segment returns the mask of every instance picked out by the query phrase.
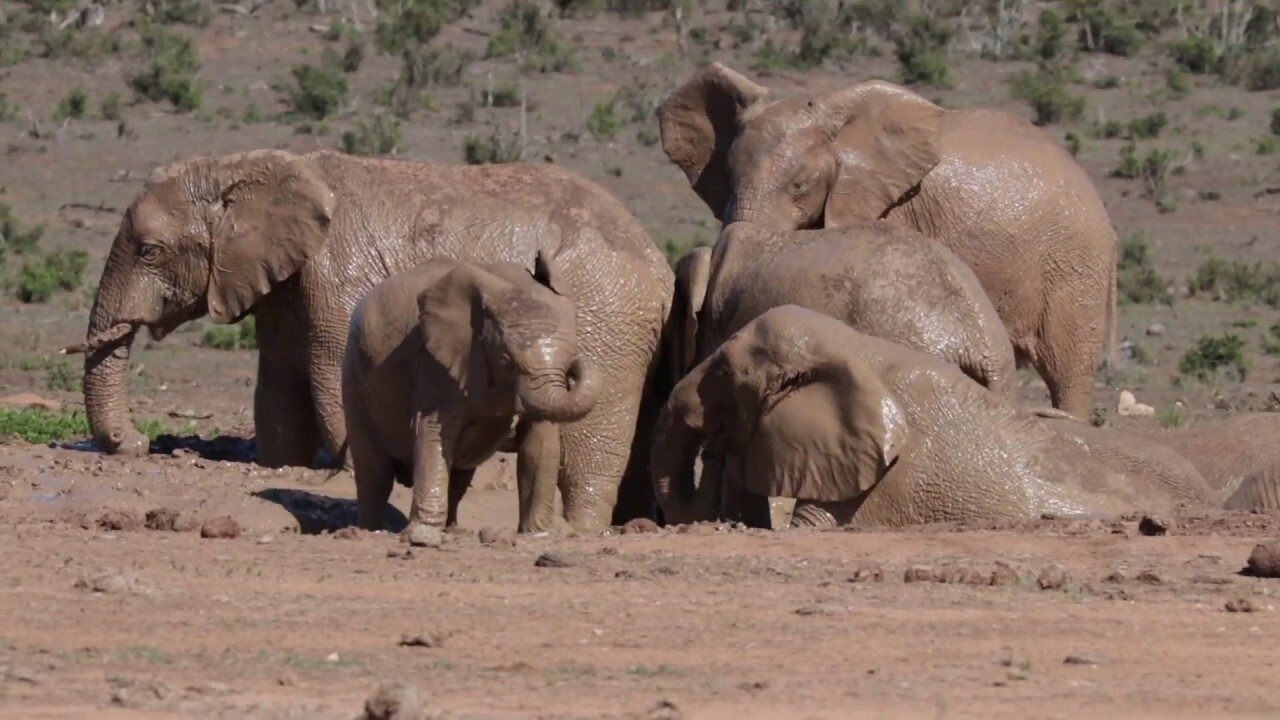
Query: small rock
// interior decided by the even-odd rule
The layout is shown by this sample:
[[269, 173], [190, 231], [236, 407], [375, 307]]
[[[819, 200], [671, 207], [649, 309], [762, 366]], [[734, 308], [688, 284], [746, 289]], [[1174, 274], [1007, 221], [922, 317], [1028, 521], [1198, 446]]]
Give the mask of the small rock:
[[267, 533], [256, 538], [255, 542], [260, 545], [272, 544], [277, 541], [276, 536], [272, 533]]
[[1128, 581], [1128, 577], [1125, 571], [1121, 569], [1115, 569], [1102, 579], [1103, 582], [1113, 584], [1120, 584]]
[[411, 523], [404, 532], [403, 537], [412, 547], [425, 547], [438, 548], [443, 545], [443, 536], [440, 529], [423, 523]]
[[1124, 390], [1120, 393], [1117, 405], [1117, 413], [1122, 416], [1126, 416], [1147, 417], [1154, 416], [1155, 410], [1152, 406], [1140, 403], [1136, 399], [1132, 392]]
[[179, 514], [174, 521], [172, 529], [175, 532], [193, 532], [201, 528], [202, 524], [197, 516], [191, 512], [185, 512]]
[[882, 566], [876, 563], [867, 563], [856, 568], [853, 573], [847, 580], [852, 583], [875, 582], [882, 582], [884, 578], [884, 572]]
[[129, 573], [117, 570], [110, 570], [82, 576], [75, 583], [73, 587], [95, 593], [109, 594], [122, 593], [148, 594], [149, 590], [136, 577]]
[[361, 529], [354, 526], [348, 526], [338, 529], [332, 533], [332, 537], [336, 539], [357, 540], [363, 539], [367, 533]]
[[648, 713], [648, 720], [683, 720], [683, 714], [676, 704], [668, 700], [664, 699], [658, 702]]
[[1002, 561], [996, 563], [994, 568], [990, 575], [989, 584], [996, 587], [1007, 587], [1019, 585], [1022, 579], [1016, 567]]
[[945, 565], [939, 570], [935, 572], [935, 581], [947, 584], [969, 584], [974, 574], [970, 568], [962, 565]]
[[408, 548], [400, 549], [394, 548], [387, 551], [387, 557], [393, 559], [411, 559], [414, 555], [412, 549]]
[[144, 524], [147, 529], [157, 531], [173, 531], [179, 514], [177, 511], [169, 508], [162, 507], [148, 511], [145, 516]]
[[406, 683], [399, 682], [381, 685], [365, 702], [363, 720], [426, 720], [426, 697], [419, 689]]
[[325, 657], [325, 662], [333, 664], [339, 663], [341, 659], [339, 653], [333, 652]]
[[1246, 569], [1248, 574], [1258, 577], [1276, 578], [1280, 576], [1280, 537], [1264, 541], [1255, 546], [1248, 559]]
[[1166, 579], [1154, 569], [1145, 569], [1136, 576], [1135, 580], [1144, 584], [1156, 586], [1165, 584]]
[[1248, 598], [1233, 598], [1225, 603], [1225, 610], [1234, 613], [1250, 613], [1257, 612], [1260, 608]]
[[16, 682], [31, 685], [38, 685], [40, 681], [37, 675], [30, 668], [15, 666], [10, 668], [4, 673], [5, 680], [12, 682]]
[[1165, 326], [1160, 323], [1151, 323], [1146, 330], [1146, 335], [1153, 337], [1159, 337], [1164, 335], [1166, 330]]
[[488, 526], [479, 530], [478, 537], [479, 543], [482, 545], [499, 547], [504, 548], [514, 548], [517, 544], [516, 533], [509, 528], [492, 526]]
[[115, 706], [120, 707], [129, 707], [131, 699], [130, 694], [125, 688], [117, 688], [112, 691], [110, 698], [110, 703]]
[[286, 672], [277, 678], [277, 684], [282, 687], [296, 687], [299, 683], [298, 676], [291, 672]]
[[647, 534], [660, 532], [660, 527], [652, 520], [648, 518], [634, 518], [623, 525], [621, 529], [621, 534], [625, 535], [636, 534]]
[[442, 647], [446, 639], [454, 634], [453, 632], [434, 630], [429, 630], [410, 634], [403, 634], [399, 642], [399, 646], [410, 647], [435, 648]]
[[1059, 590], [1065, 588], [1070, 579], [1070, 577], [1065, 567], [1060, 564], [1055, 563], [1048, 566], [1042, 570], [1037, 578], [1037, 584], [1041, 590]]
[[908, 583], [917, 582], [933, 582], [935, 579], [934, 571], [930, 566], [916, 565], [907, 568], [904, 574], [904, 582]]
[[816, 603], [797, 608], [794, 613], [801, 616], [832, 616], [840, 613], [844, 608], [828, 603]]
[[1138, 529], [1139, 533], [1145, 536], [1162, 536], [1167, 535], [1174, 526], [1173, 520], [1155, 515], [1148, 514], [1143, 516], [1138, 525]]
[[615, 579], [626, 580], [632, 579], [635, 577], [635, 573], [629, 570], [618, 570], [620, 571], [615, 572], [614, 577]]
[[105, 531], [130, 531], [137, 530], [143, 527], [143, 521], [135, 513], [125, 510], [107, 510], [98, 517], [96, 523], [98, 528]]
[[202, 538], [211, 539], [235, 539], [241, 534], [241, 527], [235, 519], [229, 516], [222, 516], [206, 521], [201, 525], [200, 532]]
[[1073, 665], [1096, 666], [1103, 663], [1102, 659], [1093, 655], [1085, 653], [1074, 653], [1066, 656], [1063, 661], [1063, 665]]
[[567, 568], [574, 564], [569, 558], [560, 553], [552, 552], [548, 552], [539, 556], [535, 562], [535, 567], [552, 568]]

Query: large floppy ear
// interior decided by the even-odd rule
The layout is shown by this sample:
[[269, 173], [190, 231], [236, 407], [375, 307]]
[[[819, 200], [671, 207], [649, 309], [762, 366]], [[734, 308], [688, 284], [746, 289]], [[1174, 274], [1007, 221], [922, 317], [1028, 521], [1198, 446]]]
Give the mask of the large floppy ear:
[[768, 90], [720, 63], [712, 63], [671, 94], [657, 110], [663, 147], [667, 155], [686, 175], [693, 188], [709, 207], [717, 219], [721, 218], [730, 195], [726, 157], [728, 150], [737, 134], [740, 118], [746, 110], [766, 95]]
[[443, 275], [418, 295], [420, 328], [427, 352], [443, 366], [465, 394], [485, 391], [489, 382], [489, 366], [483, 343], [484, 325], [484, 309], [487, 299], [511, 287], [510, 283], [472, 265], [461, 264]]
[[828, 94], [813, 101], [814, 107], [822, 112], [835, 138], [837, 157], [837, 176], [829, 193], [824, 212], [824, 226], [834, 227], [881, 218], [923, 180], [939, 161], [942, 108], [901, 87], [881, 81], [872, 81]]
[[223, 210], [213, 230], [211, 273], [207, 293], [208, 310], [215, 323], [230, 323], [247, 311], [276, 285], [296, 273], [324, 244], [334, 209], [335, 197], [310, 161], [280, 151], [262, 151], [224, 158], [213, 170]]
[[794, 374], [776, 385], [775, 396], [765, 400], [757, 432], [745, 450], [744, 473], [746, 486], [753, 493], [818, 501], [839, 501], [856, 499], [876, 485], [896, 459], [909, 435], [905, 414], [894, 397], [869, 365], [846, 351], [829, 351], [827, 342], [815, 338], [812, 366], [794, 369]]

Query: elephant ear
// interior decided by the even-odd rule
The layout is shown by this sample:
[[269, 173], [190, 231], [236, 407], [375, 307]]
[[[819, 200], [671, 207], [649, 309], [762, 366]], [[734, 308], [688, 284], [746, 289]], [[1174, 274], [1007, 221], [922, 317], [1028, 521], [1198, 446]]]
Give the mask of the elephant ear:
[[882, 218], [939, 163], [941, 124], [945, 110], [906, 89], [886, 82], [873, 81], [832, 93], [814, 101], [814, 106], [824, 112], [835, 137], [838, 164], [836, 178], [828, 195], [824, 213], [824, 226], [835, 227]]
[[671, 94], [657, 110], [663, 148], [670, 160], [684, 172], [693, 188], [709, 207], [717, 219], [721, 218], [730, 195], [729, 179], [726, 158], [728, 150], [737, 134], [740, 120], [745, 111], [764, 97], [768, 90], [720, 63], [712, 63]]
[[472, 265], [459, 264], [418, 295], [420, 329], [427, 352], [445, 368], [464, 394], [483, 393], [489, 385], [488, 361], [483, 345], [486, 299], [511, 288], [509, 283]]
[[712, 247], [698, 247], [683, 256], [677, 264], [675, 271], [675, 286], [671, 311], [675, 327], [672, 333], [671, 360], [677, 379], [693, 367], [696, 360], [699, 325], [699, 315], [705, 299], [709, 278]]
[[223, 212], [213, 232], [211, 275], [207, 292], [207, 303], [211, 318], [218, 323], [232, 322], [246, 312], [275, 286], [296, 273], [325, 243], [336, 198], [310, 161], [283, 152], [267, 151], [228, 158], [215, 169]]
[[818, 351], [815, 364], [784, 380], [774, 397], [768, 398], [755, 435], [746, 451], [743, 466], [747, 489], [754, 493], [808, 500], [833, 502], [856, 499], [874, 487], [896, 460], [909, 434], [903, 409], [869, 365], [843, 351], [837, 355]]
[[535, 281], [559, 295], [568, 297], [569, 286], [558, 265], [548, 252], [540, 249], [536, 253], [532, 275]]

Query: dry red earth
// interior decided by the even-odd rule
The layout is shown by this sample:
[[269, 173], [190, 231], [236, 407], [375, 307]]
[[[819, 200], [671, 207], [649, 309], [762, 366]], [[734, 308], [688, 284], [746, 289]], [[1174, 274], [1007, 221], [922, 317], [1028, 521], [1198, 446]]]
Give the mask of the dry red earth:
[[[509, 467], [492, 467], [463, 505], [463, 532], [446, 534], [441, 548], [409, 548], [394, 535], [352, 533], [352, 481], [297, 470], [271, 471], [217, 455], [245, 456], [235, 438], [251, 437], [254, 354], [199, 347], [207, 323], [134, 348], [133, 411], [178, 432], [225, 440], [139, 459], [104, 457], [83, 446], [48, 448], [11, 441], [0, 449], [0, 718], [352, 718], [379, 683], [404, 679], [428, 694], [430, 712], [445, 717], [773, 718], [778, 717], [1280, 717], [1277, 594], [1280, 582], [1239, 574], [1255, 543], [1280, 534], [1280, 517], [1188, 511], [1165, 537], [1141, 536], [1137, 519], [1043, 520], [1005, 528], [925, 528], [901, 532], [751, 532], [713, 526], [635, 535], [520, 537], [514, 545], [479, 543], [479, 529], [515, 525]], [[1185, 278], [1210, 257], [1257, 261], [1277, 258], [1278, 162], [1254, 147], [1267, 136], [1276, 93], [1251, 93], [1198, 76], [1184, 98], [1166, 92], [1167, 55], [1154, 46], [1136, 59], [1087, 54], [1072, 60], [1087, 107], [1083, 120], [1051, 129], [1084, 136], [1080, 160], [1098, 184], [1121, 237], [1141, 230], [1151, 240], [1155, 267], [1172, 285], [1174, 304], [1123, 306], [1120, 335], [1145, 351], [1098, 381], [1094, 399], [1115, 425], [1147, 428], [1204, 421], [1233, 411], [1275, 409], [1278, 367], [1262, 343], [1280, 308], [1187, 295]], [[368, 43], [346, 107], [320, 136], [301, 133], [280, 114], [292, 64], [318, 62], [329, 17], [286, 0], [268, 0], [250, 15], [216, 12], [208, 28], [170, 28], [195, 40], [204, 64], [205, 106], [193, 116], [132, 98], [124, 79], [139, 62], [134, 49], [90, 60], [30, 58], [0, 70], [0, 91], [15, 112], [0, 121], [0, 197], [29, 225], [46, 225], [45, 246], [88, 249], [92, 284], [125, 208], [152, 167], [194, 155], [273, 147], [302, 151], [331, 146], [370, 109], [399, 66]], [[465, 139], [514, 130], [518, 110], [477, 106], [481, 89], [521, 79], [530, 95], [528, 160], [558, 162], [600, 182], [631, 208], [659, 242], [711, 241], [715, 222], [676, 169], [639, 135], [655, 121], [625, 119], [615, 138], [592, 138], [584, 126], [594, 106], [624, 87], [658, 98], [707, 56], [749, 69], [755, 46], [737, 46], [723, 2], [709, 2], [688, 21], [720, 48], [692, 41], [689, 56], [678, 56], [672, 22], [663, 14], [559, 21], [559, 36], [579, 49], [579, 72], [519, 75], [512, 60], [476, 60], [457, 86], [431, 89], [431, 104], [402, 122], [401, 158], [458, 162]], [[79, 396], [54, 371], [78, 372], [56, 349], [83, 338], [91, 286], [34, 306], [0, 300], [0, 396], [29, 391], [76, 406]], [[1168, 179], [1177, 210], [1161, 214], [1138, 182], [1108, 177], [1126, 140], [1094, 138], [1087, 129], [1099, 119], [1129, 120], [1158, 110], [1171, 120], [1159, 138], [1138, 142], [1139, 156], [1156, 147], [1174, 150], [1184, 170]], [[972, 46], [984, 20], [975, 13], [953, 44], [952, 87], [924, 93], [953, 107], [992, 106], [1029, 115], [1009, 94], [1009, 77], [1032, 63], [982, 61]], [[808, 93], [898, 71], [891, 52], [758, 78], [778, 93]], [[1180, 380], [1177, 361], [1202, 335], [1243, 335], [1252, 369], [1245, 379]], [[488, 0], [434, 41], [441, 47], [482, 52], [505, 0]], [[89, 118], [51, 122], [54, 106], [77, 85], [89, 90]], [[1157, 408], [1161, 418], [1117, 418], [1114, 399], [1123, 387]], [[136, 42], [130, 23], [139, 2], [106, 3], [106, 27]], [[124, 94], [125, 138], [95, 110], [111, 90]], [[230, 516], [241, 531], [234, 539], [201, 538], [203, 523]], [[1023, 401], [1043, 403], [1044, 385], [1024, 374]], [[931, 581], [987, 579], [996, 573], [998, 586]], [[263, 122], [241, 121], [251, 104], [262, 112]], [[535, 566], [549, 552], [567, 567]], [[431, 647], [401, 645], [418, 635]]]

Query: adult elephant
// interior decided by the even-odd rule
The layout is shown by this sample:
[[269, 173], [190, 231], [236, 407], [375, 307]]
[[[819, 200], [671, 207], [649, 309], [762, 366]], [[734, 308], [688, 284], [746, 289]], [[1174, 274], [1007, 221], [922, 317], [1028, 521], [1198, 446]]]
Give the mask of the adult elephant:
[[[256, 317], [260, 351], [254, 410], [261, 463], [270, 466], [311, 464], [320, 445], [338, 454], [346, 442], [340, 379], [349, 319], [357, 302], [380, 280], [440, 256], [476, 263], [509, 262], [531, 269], [539, 251], [555, 262], [576, 305], [581, 354], [599, 367], [603, 387], [592, 413], [563, 429], [561, 478], [567, 519], [578, 528], [608, 524], [630, 458], [638, 462], [629, 472], [646, 487], [647, 446], [633, 454], [640, 403], [653, 376], [658, 339], [668, 311], [673, 280], [669, 266], [635, 218], [603, 189], [567, 171], [550, 166], [512, 165], [469, 167], [362, 158], [324, 151], [301, 156], [275, 150], [182, 162], [156, 171], [126, 212], [108, 256], [88, 325], [84, 382], [86, 408], [95, 441], [108, 452], [145, 452], [147, 442], [129, 424], [126, 386], [130, 343], [141, 326], [159, 340], [186, 321], [207, 315], [216, 323], [230, 323], [250, 314]], [[619, 508], [625, 514], [649, 508]]]
[[1007, 328], [1020, 360], [1030, 362], [1046, 381], [1054, 406], [1077, 415], [1088, 415], [1094, 370], [1109, 328], [1114, 337], [1116, 238], [1105, 208], [1089, 178], [1069, 154], [1040, 129], [1005, 113], [983, 110], [948, 111], [903, 88], [884, 82], [868, 82], [814, 97], [769, 101], [767, 89], [717, 62], [701, 71], [667, 98], [658, 111], [664, 150], [721, 222], [750, 221], [778, 229], [837, 227], [857, 221], [885, 219], [908, 226], [947, 245], [974, 271]]
[[[655, 493], [669, 522], [686, 522], [713, 514], [724, 489], [739, 484], [755, 494], [796, 498], [795, 524], [852, 524], [865, 527], [953, 521], [983, 522], [1034, 518], [1043, 513], [1115, 512], [1127, 509], [1171, 509], [1179, 503], [1214, 503], [1213, 494], [1194, 467], [1150, 441], [1131, 446], [1124, 437], [1103, 435], [1078, 420], [1052, 420], [1015, 409], [944, 360], [857, 331], [826, 315], [788, 304], [763, 313], [722, 344], [677, 384], [660, 416], [655, 433], [652, 462]], [[694, 488], [694, 459], [703, 443], [729, 458], [722, 476], [707, 472]]]

